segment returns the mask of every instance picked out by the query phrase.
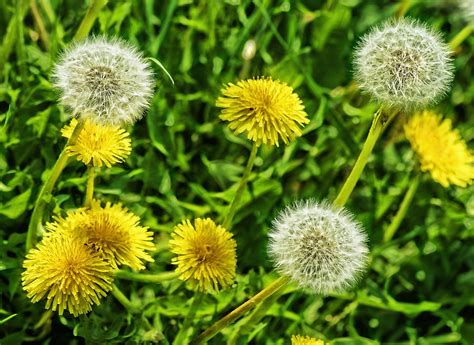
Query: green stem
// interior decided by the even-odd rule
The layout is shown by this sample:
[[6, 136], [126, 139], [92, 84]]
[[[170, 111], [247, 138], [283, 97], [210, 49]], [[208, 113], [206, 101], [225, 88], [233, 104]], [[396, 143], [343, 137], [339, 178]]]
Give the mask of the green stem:
[[390, 115], [385, 115], [383, 112], [381, 107], [375, 114], [367, 137], [360, 154], [351, 172], [340, 191], [333, 204], [339, 206], [344, 206], [346, 203], [361, 175], [367, 163], [369, 157], [373, 149], [375, 144], [382, 133], [388, 125], [395, 114], [393, 111]]
[[85, 208], [90, 206], [93, 199], [94, 189], [95, 169], [94, 165], [89, 165], [87, 171], [88, 176], [87, 181], [86, 193], [84, 203]]
[[402, 222], [405, 217], [417, 190], [421, 179], [421, 174], [417, 173], [415, 177], [411, 182], [409, 187], [406, 192], [398, 210], [387, 229], [385, 230], [383, 239], [385, 243], [390, 241], [400, 226]]
[[82, 40], [86, 38], [89, 34], [90, 30], [91, 30], [94, 23], [103, 7], [105, 7], [108, 1], [109, 0], [92, 0], [86, 13], [73, 39], [74, 40]]
[[400, 3], [399, 7], [395, 15], [396, 18], [400, 18], [404, 16], [406, 16], [405, 15], [411, 6], [412, 5], [411, 0], [401, 0]]
[[36, 237], [42, 222], [45, 208], [51, 197], [52, 191], [60, 175], [69, 162], [69, 156], [67, 151], [68, 147], [76, 142], [78, 136], [84, 125], [84, 121], [79, 121], [58, 158], [48, 178], [42, 187], [37, 197], [30, 221], [27, 234], [26, 245], [26, 249], [27, 251], [33, 247], [36, 243]]
[[223, 222], [223, 227], [227, 229], [231, 228], [233, 218], [235, 214], [243, 192], [245, 188], [253, 166], [258, 149], [258, 143], [254, 142], [247, 164], [237, 189], [226, 216]]
[[450, 40], [448, 44], [450, 49], [454, 51], [455, 50], [460, 46], [465, 39], [471, 35], [474, 30], [474, 26], [472, 23], [468, 23], [453, 39]]
[[115, 284], [113, 284], [112, 287], [112, 294], [121, 305], [128, 311], [132, 313], [135, 311], [135, 308], [131, 302]]
[[247, 334], [252, 330], [254, 325], [258, 324], [265, 315], [272, 305], [276, 302], [283, 292], [283, 288], [281, 288], [272, 294], [273, 295], [268, 298], [260, 303], [252, 312], [236, 329], [228, 342], [228, 345], [233, 345], [237, 344], [240, 336]]
[[173, 345], [177, 345], [186, 344], [185, 341], [186, 340], [188, 331], [191, 327], [193, 321], [195, 317], [197, 309], [201, 302], [203, 297], [203, 293], [198, 291], [195, 295], [192, 303], [185, 318], [181, 327], [174, 341], [173, 340]]
[[289, 281], [289, 278], [285, 277], [280, 277], [268, 286], [255, 295], [212, 325], [203, 332], [200, 335], [190, 342], [190, 345], [196, 345], [205, 343], [206, 341], [210, 339], [231, 323], [243, 315], [248, 311], [265, 300], [269, 297], [276, 293], [281, 289], [284, 288]]
[[142, 282], [147, 283], [161, 283], [165, 281], [173, 280], [178, 278], [179, 274], [175, 272], [163, 272], [155, 274], [143, 274], [132, 272], [120, 270], [115, 273], [115, 277], [119, 279], [129, 280]]

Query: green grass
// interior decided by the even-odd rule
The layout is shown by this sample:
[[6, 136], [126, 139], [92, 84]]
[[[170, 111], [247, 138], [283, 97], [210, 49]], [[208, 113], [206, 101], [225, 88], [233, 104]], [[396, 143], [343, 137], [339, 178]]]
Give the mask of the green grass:
[[[290, 84], [302, 98], [311, 121], [301, 137], [287, 146], [260, 149], [232, 229], [238, 244], [238, 274], [236, 286], [217, 295], [205, 296], [194, 320], [195, 334], [260, 290], [276, 277], [266, 253], [268, 229], [274, 217], [283, 206], [298, 198], [334, 199], [360, 150], [377, 106], [358, 94], [349, 99], [337, 90], [350, 83], [352, 51], [358, 39], [371, 25], [379, 23], [396, 13], [396, 1], [325, 0], [157, 1], [137, 1], [110, 1], [99, 15], [91, 32], [120, 36], [143, 50], [145, 55], [159, 60], [174, 78], [174, 86], [159, 66], [155, 66], [158, 88], [147, 116], [131, 128], [134, 151], [126, 163], [100, 172], [96, 192], [101, 199], [121, 202], [142, 218], [142, 223], [154, 230], [158, 250], [145, 273], [156, 273], [173, 270], [167, 244], [172, 227], [185, 218], [209, 216], [220, 221], [235, 191], [252, 145], [245, 137], [233, 135], [219, 119], [215, 101], [223, 84], [246, 76], [270, 75]], [[220, 345], [236, 338], [239, 344], [288, 344], [292, 333], [332, 339], [331, 344], [472, 344], [474, 340], [474, 240], [474, 187], [445, 189], [425, 175], [404, 221], [392, 241], [384, 245], [381, 240], [409, 185], [416, 160], [403, 135], [400, 118], [383, 134], [347, 206], [368, 231], [373, 259], [369, 270], [356, 288], [346, 294], [322, 297], [289, 286], [251, 328], [239, 328], [239, 321], [209, 342]], [[111, 294], [86, 317], [55, 316], [38, 327], [45, 304], [32, 304], [22, 291], [20, 278], [28, 223], [35, 197], [65, 142], [58, 132], [69, 115], [57, 103], [58, 94], [51, 86], [51, 69], [61, 50], [73, 39], [88, 6], [72, 0], [37, 0], [36, 5], [42, 25], [35, 18], [29, 0], [0, 1], [0, 293], [0, 343], [7, 345], [31, 341], [44, 344], [121, 343], [172, 342], [189, 308], [193, 292], [176, 280], [153, 284], [116, 279], [116, 283], [139, 311], [136, 315], [128, 314]], [[472, 149], [474, 137], [474, 38], [472, 34], [461, 46], [455, 58], [456, 75], [452, 91], [436, 108], [452, 120]], [[448, 41], [466, 25], [456, 8], [439, 2], [417, 0], [407, 13], [442, 31]], [[63, 172], [51, 207], [54, 212], [75, 208], [81, 203], [86, 182], [85, 167], [76, 161]], [[249, 38], [257, 42], [256, 56], [246, 67], [240, 55]], [[40, 32], [43, 24], [47, 37]]]

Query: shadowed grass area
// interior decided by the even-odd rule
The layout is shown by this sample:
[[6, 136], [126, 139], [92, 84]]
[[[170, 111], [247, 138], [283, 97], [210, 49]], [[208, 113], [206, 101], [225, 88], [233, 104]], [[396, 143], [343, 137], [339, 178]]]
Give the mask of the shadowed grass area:
[[[19, 344], [23, 342], [78, 343], [172, 343], [187, 315], [195, 294], [173, 276], [168, 242], [173, 227], [185, 218], [211, 217], [221, 222], [234, 195], [253, 145], [243, 135], [235, 136], [220, 119], [215, 102], [224, 84], [248, 77], [271, 76], [291, 85], [302, 99], [310, 121], [301, 138], [280, 147], [261, 146], [231, 228], [238, 245], [237, 278], [235, 286], [216, 295], [204, 295], [191, 323], [194, 336], [277, 278], [267, 254], [267, 231], [279, 210], [296, 199], [309, 198], [333, 201], [355, 161], [378, 107], [352, 85], [352, 49], [369, 27], [394, 16], [398, 9], [398, 2], [373, 0], [315, 1], [246, 1], [102, 1], [90, 33], [122, 37], [143, 51], [146, 56], [160, 61], [173, 78], [174, 85], [158, 64], [153, 64], [157, 81], [156, 92], [146, 117], [130, 128], [133, 152], [126, 162], [109, 169], [97, 169], [95, 194], [103, 200], [123, 203], [155, 233], [155, 262], [146, 266], [152, 283], [117, 279], [123, 304], [110, 295], [90, 314], [79, 318], [44, 314], [44, 302], [33, 304], [25, 297], [20, 278], [28, 225], [37, 193], [66, 142], [59, 132], [70, 114], [57, 103], [58, 93], [51, 85], [51, 70], [61, 51], [73, 40], [91, 1], [83, 4], [72, 0], [0, 1], [0, 293], [0, 344]], [[407, 115], [399, 115], [380, 139], [347, 205], [366, 229], [370, 238], [371, 260], [368, 272], [351, 292], [321, 297], [289, 286], [266, 305], [232, 325], [208, 343], [213, 344], [288, 344], [293, 333], [331, 340], [331, 344], [472, 344], [474, 340], [473, 296], [474, 282], [474, 188], [444, 188], [423, 174], [406, 216], [391, 240], [384, 243], [384, 232], [390, 225], [414, 179], [416, 158], [404, 136], [403, 125]], [[474, 37], [471, 33], [457, 49], [454, 57], [455, 77], [451, 93], [434, 109], [453, 121], [472, 150], [474, 137]], [[448, 42], [467, 25], [456, 7], [430, 1], [414, 1], [407, 13], [441, 31]], [[87, 182], [86, 167], [75, 161], [66, 168], [47, 207], [58, 215], [81, 205]], [[255, 57], [245, 60], [241, 53], [249, 40], [256, 41]]]

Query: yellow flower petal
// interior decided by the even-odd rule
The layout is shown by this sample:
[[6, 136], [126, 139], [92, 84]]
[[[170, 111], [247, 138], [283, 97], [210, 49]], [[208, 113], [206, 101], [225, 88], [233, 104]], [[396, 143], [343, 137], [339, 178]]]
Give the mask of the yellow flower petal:
[[225, 121], [229, 121], [229, 128], [234, 130], [236, 134], [247, 132], [247, 138], [255, 142], [279, 146], [279, 138], [286, 144], [294, 138], [302, 135], [301, 126], [309, 122], [301, 100], [291, 87], [284, 83], [267, 78], [242, 80], [235, 84], [229, 83], [227, 87], [222, 90], [222, 96], [217, 99], [216, 106], [223, 108], [220, 118]]
[[461, 187], [465, 187], [471, 183], [474, 178], [474, 156], [469, 150], [466, 144], [460, 136], [458, 131], [452, 129], [451, 121], [448, 119], [443, 120], [440, 116], [431, 111], [424, 111], [414, 115], [404, 127], [406, 136], [417, 155], [420, 161], [421, 171], [430, 172], [433, 179], [445, 187], [449, 187], [449, 185], [456, 185]]
[[308, 337], [310, 336], [293, 335], [291, 338], [291, 345], [325, 345], [325, 342], [322, 340], [318, 340], [314, 338]]
[[171, 260], [173, 264], [177, 265], [176, 271], [180, 274], [180, 280], [189, 281], [196, 286], [200, 291], [211, 292], [230, 286], [233, 282], [235, 278], [236, 262], [236, 243], [232, 236], [233, 235], [221, 226], [216, 224], [210, 219], [204, 219], [196, 218], [193, 225], [188, 219], [175, 227], [170, 242], [170, 251], [178, 255]]
[[[89, 120], [85, 120], [85, 124], [78, 137], [76, 143], [68, 147], [68, 155], [75, 156], [78, 161], [98, 167], [105, 165], [109, 167], [119, 162], [124, 161], [131, 151], [131, 140], [128, 132], [121, 128], [116, 126], [103, 125], [94, 123]], [[77, 119], [72, 119], [69, 125], [65, 126], [61, 131], [64, 137], [69, 138], [78, 122]]]

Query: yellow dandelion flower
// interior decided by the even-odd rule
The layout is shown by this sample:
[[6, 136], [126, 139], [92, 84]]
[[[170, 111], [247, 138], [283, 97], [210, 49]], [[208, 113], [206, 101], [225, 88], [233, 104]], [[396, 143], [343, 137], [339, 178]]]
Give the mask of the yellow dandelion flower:
[[322, 340], [318, 340], [314, 338], [308, 337], [310, 336], [293, 335], [291, 338], [291, 345], [325, 345], [326, 343]]
[[76, 241], [70, 237], [59, 237], [47, 238], [40, 242], [37, 247], [30, 250], [22, 266], [26, 269], [22, 274], [23, 289], [27, 292], [27, 296], [35, 303], [46, 297], [46, 309], [58, 310], [61, 316], [65, 309], [75, 316], [89, 312], [93, 304], [100, 304], [99, 299], [105, 296], [112, 288], [112, 267], [98, 255], [85, 246], [80, 241]]
[[153, 258], [146, 252], [154, 249], [153, 238], [153, 233], [146, 228], [139, 225], [140, 218], [127, 210], [119, 204], [112, 205], [108, 202], [103, 209], [98, 200], [92, 200], [90, 208], [85, 208], [69, 212], [65, 218], [57, 217], [54, 222], [47, 224], [48, 236], [61, 235], [65, 233], [80, 240], [90, 248], [97, 252], [115, 268], [122, 264], [129, 266], [135, 270], [145, 269], [142, 260], [153, 262]]
[[229, 83], [222, 91], [222, 96], [217, 99], [216, 106], [223, 108], [220, 118], [225, 121], [229, 121], [229, 127], [237, 134], [247, 132], [247, 138], [260, 145], [261, 143], [279, 146], [279, 138], [286, 144], [302, 134], [301, 126], [309, 122], [301, 100], [291, 87], [284, 83], [267, 78], [259, 78], [240, 81], [236, 84]]
[[432, 178], [446, 188], [451, 184], [464, 187], [472, 183], [474, 176], [474, 156], [470, 151], [457, 130], [452, 129], [451, 121], [448, 118], [443, 120], [441, 116], [431, 111], [424, 111], [414, 115], [404, 127], [406, 136], [417, 155], [420, 161], [421, 170], [430, 172]]
[[180, 280], [188, 281], [202, 291], [207, 292], [213, 292], [231, 285], [235, 279], [236, 261], [236, 243], [231, 233], [221, 226], [216, 224], [210, 219], [202, 219], [198, 218], [194, 220], [194, 226], [188, 219], [175, 227], [170, 242], [170, 250], [178, 256], [172, 259], [172, 263], [177, 265], [176, 271], [180, 274]]
[[[120, 127], [93, 123], [89, 120], [85, 120], [86, 122], [77, 139], [76, 143], [68, 147], [68, 155], [75, 156], [78, 161], [98, 167], [105, 165], [110, 168], [112, 165], [125, 160], [131, 151], [131, 140], [128, 132]], [[72, 119], [69, 125], [66, 125], [61, 131], [64, 137], [69, 138], [78, 122], [78, 119]]]

